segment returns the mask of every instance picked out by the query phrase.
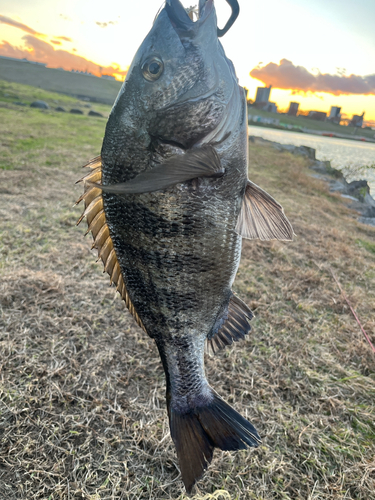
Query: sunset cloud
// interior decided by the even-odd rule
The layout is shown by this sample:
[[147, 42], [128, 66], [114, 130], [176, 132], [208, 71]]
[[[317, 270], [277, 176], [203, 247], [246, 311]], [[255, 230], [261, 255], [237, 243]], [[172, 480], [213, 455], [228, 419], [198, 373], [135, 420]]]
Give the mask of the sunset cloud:
[[102, 74], [125, 76], [127, 71], [120, 70], [119, 66], [112, 66], [102, 67], [95, 63], [80, 56], [61, 49], [56, 49], [46, 41], [37, 38], [31, 35], [24, 35], [23, 39], [25, 43], [25, 48], [21, 47], [15, 47], [4, 40], [0, 45], [0, 55], [17, 58], [26, 58], [30, 60], [46, 63], [49, 67], [56, 68], [60, 67], [66, 70], [86, 71], [98, 76]]
[[50, 42], [56, 45], [61, 45], [62, 42], [61, 42], [57, 40], [50, 40]]
[[1, 15], [0, 16], [0, 22], [20, 29], [32, 35], [40, 36], [44, 36], [43, 34], [38, 32], [26, 25], [18, 22], [8, 17]]
[[[25, 32], [35, 36], [45, 38], [46, 36], [45, 34], [38, 32], [30, 27], [26, 25], [12, 19], [8, 17], [1, 15], [0, 16], [0, 23], [2, 23], [7, 24], [16, 28], [20, 29]], [[51, 42], [55, 44], [59, 44], [62, 42], [57, 42], [56, 39], [59, 40], [67, 41], [68, 42], [72, 42], [72, 39], [68, 37], [64, 36], [56, 36]]]
[[250, 72], [250, 76], [259, 80], [267, 85], [271, 85], [275, 88], [284, 89], [290, 89], [297, 92], [323, 92], [332, 94], [337, 96], [342, 95], [362, 94], [365, 95], [375, 95], [375, 74], [366, 76], [352, 75], [347, 76], [342, 72], [336, 75], [319, 73], [315, 75], [302, 66], [296, 66], [290, 61], [286, 59], [282, 59], [278, 65], [272, 62], [262, 67], [259, 65]]

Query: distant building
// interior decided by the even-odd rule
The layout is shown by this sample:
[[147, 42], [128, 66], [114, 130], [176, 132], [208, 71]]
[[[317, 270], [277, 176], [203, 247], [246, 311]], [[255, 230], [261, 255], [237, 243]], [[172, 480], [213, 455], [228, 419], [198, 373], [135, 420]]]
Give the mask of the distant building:
[[101, 74], [101, 78], [111, 80], [116, 80], [116, 78], [114, 76], [110, 75], [103, 74], [102, 76]]
[[353, 115], [352, 119], [348, 124], [348, 126], [352, 126], [361, 128], [363, 125], [363, 120], [365, 112], [363, 112], [362, 115]]
[[269, 99], [272, 86], [271, 85], [268, 87], [258, 87], [257, 90], [255, 101], [252, 106], [256, 108], [257, 109], [262, 110], [270, 112], [277, 113], [277, 107], [276, 103], [270, 102]]
[[276, 103], [270, 102], [269, 101], [263, 109], [269, 112], [276, 113], [278, 112]]
[[341, 120], [341, 116], [340, 112], [342, 107], [332, 106], [330, 110], [330, 111], [329, 115], [327, 119], [332, 122], [335, 123], [339, 124]]
[[259, 103], [254, 103], [252, 107], [257, 109], [269, 112], [276, 113], [278, 112], [276, 103], [270, 102], [257, 102]]
[[288, 110], [287, 114], [290, 116], [297, 116], [299, 105], [299, 103], [297, 102], [290, 102], [289, 110]]
[[256, 96], [255, 103], [266, 103], [269, 101], [271, 89], [272, 87], [271, 85], [268, 87], [258, 87], [257, 90]]
[[71, 72], [72, 73], [83, 75], [94, 77], [96, 78], [96, 75], [92, 74], [92, 73], [87, 71], [77, 70], [72, 69]]
[[313, 119], [319, 121], [325, 121], [327, 116], [327, 113], [319, 111], [309, 111], [308, 115], [307, 116], [308, 118]]

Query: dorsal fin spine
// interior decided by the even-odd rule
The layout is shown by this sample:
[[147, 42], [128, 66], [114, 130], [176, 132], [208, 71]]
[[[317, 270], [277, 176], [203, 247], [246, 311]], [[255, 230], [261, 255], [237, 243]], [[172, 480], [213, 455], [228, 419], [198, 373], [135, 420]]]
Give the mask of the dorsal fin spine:
[[92, 247], [98, 249], [98, 260], [102, 260], [104, 267], [104, 272], [108, 273], [110, 277], [110, 284], [114, 283], [126, 305], [140, 327], [147, 331], [138, 315], [126, 289], [125, 283], [110, 233], [105, 214], [101, 188], [89, 186], [88, 182], [101, 184], [102, 172], [101, 156], [94, 158], [84, 166], [90, 168], [90, 172], [77, 182], [83, 182], [85, 191], [76, 202], [77, 204], [84, 200], [85, 206], [82, 216], [78, 219], [77, 226], [85, 216], [89, 227], [85, 234], [91, 232], [94, 240]]

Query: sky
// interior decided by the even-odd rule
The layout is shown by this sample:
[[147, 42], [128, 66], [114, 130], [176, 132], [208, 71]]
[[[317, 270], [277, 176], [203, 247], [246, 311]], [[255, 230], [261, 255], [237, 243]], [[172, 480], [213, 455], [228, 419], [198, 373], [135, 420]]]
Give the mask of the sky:
[[[375, 0], [240, 0], [240, 15], [233, 27], [221, 40], [227, 55], [233, 61], [241, 85], [249, 89], [249, 98], [255, 99], [256, 87], [272, 84], [271, 101], [276, 102], [280, 110], [287, 109], [290, 101], [299, 102], [302, 110], [329, 111], [331, 106], [339, 106], [348, 117], [365, 112], [365, 117], [375, 127], [375, 31], [373, 27], [375, 16]], [[62, 67], [66, 69], [87, 70], [95, 74], [113, 74], [119, 79], [123, 79], [137, 49], [151, 27], [162, 0], [89, 0], [0, 0], [0, 55], [22, 57], [47, 63], [49, 67]], [[225, 0], [215, 0], [219, 26], [223, 27], [230, 14], [230, 9]], [[198, 0], [181, 0], [185, 6], [193, 5]]]

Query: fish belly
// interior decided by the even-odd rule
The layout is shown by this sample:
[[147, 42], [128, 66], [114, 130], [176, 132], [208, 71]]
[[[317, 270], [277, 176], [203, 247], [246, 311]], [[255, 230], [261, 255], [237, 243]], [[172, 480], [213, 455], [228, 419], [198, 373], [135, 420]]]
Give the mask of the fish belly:
[[236, 216], [233, 202], [217, 195], [216, 191], [192, 191], [181, 186], [162, 192], [124, 196], [104, 194], [104, 206], [110, 232], [129, 296], [149, 335], [155, 339], [194, 334], [206, 338], [214, 324], [221, 306], [228, 296], [239, 263], [241, 248], [241, 239], [234, 231]]

